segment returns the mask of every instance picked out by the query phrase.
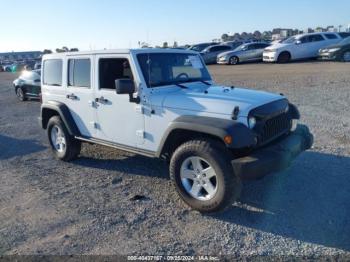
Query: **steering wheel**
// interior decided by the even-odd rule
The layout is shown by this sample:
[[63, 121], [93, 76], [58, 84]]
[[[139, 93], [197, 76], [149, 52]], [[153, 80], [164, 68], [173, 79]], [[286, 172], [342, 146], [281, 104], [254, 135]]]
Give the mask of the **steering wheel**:
[[175, 80], [188, 79], [189, 79], [189, 75], [186, 73], [181, 73], [177, 76], [176, 76]]

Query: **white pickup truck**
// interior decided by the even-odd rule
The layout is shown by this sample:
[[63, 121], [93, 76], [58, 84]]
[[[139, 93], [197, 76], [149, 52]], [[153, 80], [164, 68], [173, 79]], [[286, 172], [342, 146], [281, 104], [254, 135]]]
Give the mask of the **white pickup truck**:
[[95, 143], [155, 158], [162, 158], [169, 162], [170, 176], [181, 198], [191, 207], [202, 212], [215, 212], [228, 206], [240, 195], [241, 180], [261, 177], [270, 173], [279, 171], [289, 166], [295, 157], [312, 146], [313, 137], [306, 126], [295, 125], [300, 116], [297, 108], [282, 95], [245, 89], [232, 86], [226, 87], [214, 83], [200, 55], [193, 51], [154, 49], [138, 49], [134, 50], [110, 50], [91, 52], [67, 53], [44, 55], [42, 65], [42, 100], [40, 124], [46, 130], [53, 153], [59, 160], [71, 161], [79, 155], [82, 142]]

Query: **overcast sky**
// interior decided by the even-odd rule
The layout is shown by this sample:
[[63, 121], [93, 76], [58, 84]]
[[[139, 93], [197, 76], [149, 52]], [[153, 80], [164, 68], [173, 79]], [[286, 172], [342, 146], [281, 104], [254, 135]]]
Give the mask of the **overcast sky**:
[[178, 0], [174, 1], [162, 0], [73, 0], [48, 1], [36, 0], [7, 0], [0, 3], [1, 16], [0, 43], [0, 52], [11, 51], [54, 49], [61, 46], [77, 47], [81, 50], [112, 48], [123, 48], [138, 47], [138, 41], [144, 41], [154, 45], [160, 45], [166, 41], [172, 44], [175, 40], [180, 44], [189, 44], [218, 38], [224, 33], [229, 33], [258, 30], [263, 31], [277, 27], [296, 28], [303, 29], [310, 27], [350, 24], [350, 0], [295, 0], [291, 1], [275, 0], [252, 0], [248, 1], [220, 0]]

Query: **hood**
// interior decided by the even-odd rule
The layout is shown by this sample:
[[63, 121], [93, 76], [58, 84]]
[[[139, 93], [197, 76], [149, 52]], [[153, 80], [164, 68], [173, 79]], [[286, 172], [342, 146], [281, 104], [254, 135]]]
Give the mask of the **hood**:
[[230, 50], [232, 51], [227, 51], [219, 54], [219, 57], [230, 56], [234, 54], [236, 54], [244, 52], [243, 50]]
[[271, 50], [283, 48], [291, 45], [292, 44], [281, 43], [278, 43], [274, 44], [264, 49], [267, 50]]
[[239, 116], [247, 116], [251, 110], [262, 105], [281, 99], [286, 99], [280, 95], [261, 91], [251, 90], [248, 89], [235, 87], [233, 88], [215, 85], [205, 88], [201, 84], [201, 88], [191, 87], [187, 89], [182, 89], [165, 95], [164, 99], [156, 99], [153, 101], [158, 101], [158, 106], [161, 106], [170, 110], [172, 109], [193, 111], [227, 115], [231, 116], [234, 108], [238, 106], [240, 110]]
[[322, 50], [326, 50], [336, 48], [340, 48], [344, 47], [344, 45], [334, 44], [332, 45], [331, 45], [321, 49]]

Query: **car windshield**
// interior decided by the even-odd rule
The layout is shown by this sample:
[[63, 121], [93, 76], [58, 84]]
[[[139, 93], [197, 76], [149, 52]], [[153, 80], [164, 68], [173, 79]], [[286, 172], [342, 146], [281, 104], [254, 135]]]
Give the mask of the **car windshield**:
[[296, 38], [295, 37], [292, 37], [288, 38], [281, 43], [291, 44], [295, 42], [296, 40]]
[[239, 46], [235, 49], [233, 50], [236, 51], [240, 51], [246, 49], [248, 45], [247, 44], [243, 44]]
[[202, 51], [210, 45], [202, 44], [204, 45], [197, 45], [190, 47], [190, 50], [197, 51], [195, 52], [200, 52]]
[[345, 45], [350, 44], [350, 37], [348, 37], [344, 39], [338, 44], [341, 45]]
[[137, 55], [137, 58], [139, 63], [145, 80], [149, 88], [178, 84], [189, 82], [204, 81], [210, 81], [211, 79], [210, 75], [199, 55], [188, 53], [145, 53]]

